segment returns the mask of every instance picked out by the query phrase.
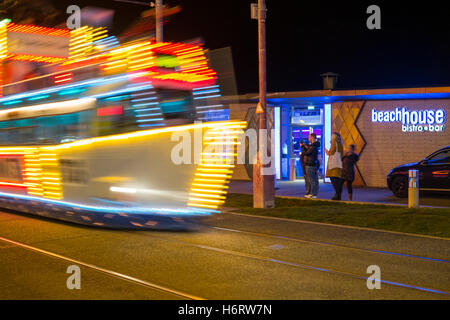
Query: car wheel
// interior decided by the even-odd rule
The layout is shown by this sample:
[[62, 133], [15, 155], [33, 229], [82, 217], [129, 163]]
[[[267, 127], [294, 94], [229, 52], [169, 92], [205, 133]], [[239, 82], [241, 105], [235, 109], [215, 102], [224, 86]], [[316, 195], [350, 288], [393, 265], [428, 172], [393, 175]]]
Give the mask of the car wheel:
[[406, 198], [408, 195], [408, 178], [404, 176], [396, 176], [393, 180], [391, 186], [391, 190], [394, 194], [397, 197], [402, 198]]

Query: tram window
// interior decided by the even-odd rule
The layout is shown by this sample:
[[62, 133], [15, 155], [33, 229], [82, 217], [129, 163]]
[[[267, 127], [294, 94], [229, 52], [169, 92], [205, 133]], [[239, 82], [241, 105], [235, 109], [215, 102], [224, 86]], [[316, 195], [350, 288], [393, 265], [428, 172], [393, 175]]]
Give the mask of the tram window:
[[59, 143], [72, 141], [89, 137], [88, 126], [89, 116], [83, 112], [79, 113], [67, 114], [48, 117], [43, 117], [38, 119], [41, 129], [36, 139], [39, 140], [52, 141], [52, 143]]
[[37, 126], [22, 126], [20, 127], [14, 126], [6, 128], [0, 128], [0, 144], [5, 145], [16, 145], [33, 144], [35, 137], [35, 133], [37, 129]]
[[158, 95], [159, 105], [166, 119], [180, 118], [187, 119], [195, 119], [195, 110], [193, 104], [192, 97], [190, 91], [185, 91], [165, 89], [160, 89], [157, 93]]
[[103, 103], [97, 110], [96, 115], [96, 120], [98, 135], [107, 135], [114, 134], [126, 131], [127, 124], [127, 114], [129, 117], [129, 112], [126, 111], [122, 105], [115, 105]]
[[92, 118], [92, 111], [85, 111], [77, 113], [60, 115], [17, 120], [0, 122], [0, 145], [40, 145], [57, 144], [87, 138], [93, 134], [89, 129], [91, 127], [90, 123]]
[[4, 181], [13, 182], [22, 182], [21, 169], [21, 159], [17, 157], [3, 157], [1, 158], [0, 159], [0, 179]]

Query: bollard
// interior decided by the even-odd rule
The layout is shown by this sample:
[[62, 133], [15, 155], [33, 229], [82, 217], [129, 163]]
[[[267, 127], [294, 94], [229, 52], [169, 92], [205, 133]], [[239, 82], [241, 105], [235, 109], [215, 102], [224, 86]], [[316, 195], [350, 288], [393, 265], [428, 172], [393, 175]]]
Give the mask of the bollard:
[[290, 165], [289, 180], [291, 181], [295, 181], [296, 179], [296, 168], [295, 166], [296, 160], [295, 158], [291, 158], [290, 161]]
[[409, 170], [409, 174], [408, 195], [408, 207], [411, 208], [418, 208], [419, 206], [419, 171], [417, 170]]

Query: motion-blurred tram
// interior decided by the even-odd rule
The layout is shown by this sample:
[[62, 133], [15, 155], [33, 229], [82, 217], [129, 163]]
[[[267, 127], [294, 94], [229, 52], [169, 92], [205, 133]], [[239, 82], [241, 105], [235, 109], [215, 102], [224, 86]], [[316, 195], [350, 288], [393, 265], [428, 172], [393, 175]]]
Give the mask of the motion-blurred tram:
[[103, 28], [85, 27], [69, 30], [15, 24], [5, 19], [0, 24], [0, 60], [2, 81], [0, 103], [0, 207], [92, 226], [127, 228], [183, 228], [192, 220], [218, 212], [226, 197], [228, 183], [233, 171], [236, 150], [245, 122], [230, 121], [225, 106], [220, 103], [220, 90], [216, 82], [216, 74], [208, 65], [202, 45], [185, 43], [154, 42], [144, 39], [121, 44]]

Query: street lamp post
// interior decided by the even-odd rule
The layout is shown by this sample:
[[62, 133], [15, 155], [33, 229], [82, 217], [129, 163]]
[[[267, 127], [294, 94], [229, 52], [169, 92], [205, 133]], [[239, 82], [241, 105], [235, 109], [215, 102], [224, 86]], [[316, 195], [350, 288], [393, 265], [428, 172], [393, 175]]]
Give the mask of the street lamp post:
[[156, 0], [155, 2], [155, 6], [156, 26], [156, 42], [162, 42], [163, 40], [163, 18], [162, 20], [163, 13], [163, 0]]
[[115, 0], [113, 1], [120, 2], [129, 3], [141, 5], [148, 6], [152, 7], [155, 6], [155, 12], [156, 38], [156, 42], [162, 42], [163, 40], [163, 0], [155, 0], [155, 2], [148, 2], [146, 3], [138, 1], [128, 0]]
[[[262, 172], [262, 169], [268, 165], [273, 166], [273, 163], [265, 164], [263, 163], [264, 155], [267, 149], [267, 154], [272, 160], [271, 152], [275, 152], [271, 148], [271, 140], [269, 140], [269, 133], [267, 130], [267, 123], [266, 82], [266, 36], [265, 27], [266, 11], [265, 0], [258, 0], [258, 16], [259, 60], [259, 103], [263, 111], [259, 113], [259, 135], [258, 152], [256, 162], [254, 165], [253, 176], [253, 188], [254, 208], [267, 208], [274, 207], [274, 197], [275, 193], [274, 186], [274, 174], [268, 174], [268, 172]], [[267, 135], [264, 140], [263, 135]]]

